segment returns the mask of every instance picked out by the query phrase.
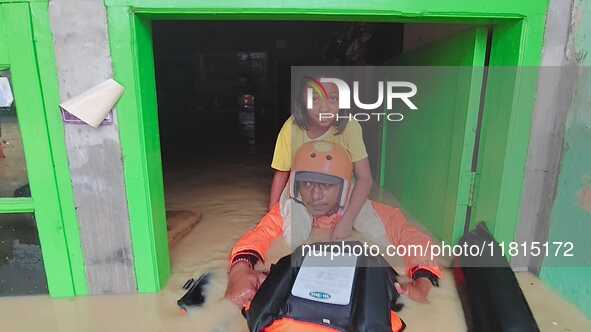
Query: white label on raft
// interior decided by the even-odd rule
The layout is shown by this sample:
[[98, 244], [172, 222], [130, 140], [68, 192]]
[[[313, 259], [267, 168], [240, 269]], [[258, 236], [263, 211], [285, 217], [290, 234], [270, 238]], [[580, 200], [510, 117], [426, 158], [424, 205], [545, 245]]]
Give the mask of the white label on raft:
[[315, 256], [306, 256], [295, 280], [291, 293], [293, 296], [324, 303], [343, 305], [348, 305], [350, 301], [356, 269], [357, 256], [351, 255], [341, 255], [332, 257], [323, 255], [319, 257]]

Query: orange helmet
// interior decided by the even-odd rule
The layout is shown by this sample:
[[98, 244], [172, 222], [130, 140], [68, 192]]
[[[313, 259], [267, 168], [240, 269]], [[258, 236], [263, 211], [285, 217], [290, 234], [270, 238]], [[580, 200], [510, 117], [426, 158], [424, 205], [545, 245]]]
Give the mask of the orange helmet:
[[307, 181], [342, 185], [339, 205], [342, 209], [347, 201], [349, 194], [353, 172], [353, 164], [349, 154], [341, 145], [325, 141], [314, 141], [303, 144], [298, 150], [295, 155], [290, 176], [290, 197], [299, 201], [299, 195], [297, 182], [302, 181]]

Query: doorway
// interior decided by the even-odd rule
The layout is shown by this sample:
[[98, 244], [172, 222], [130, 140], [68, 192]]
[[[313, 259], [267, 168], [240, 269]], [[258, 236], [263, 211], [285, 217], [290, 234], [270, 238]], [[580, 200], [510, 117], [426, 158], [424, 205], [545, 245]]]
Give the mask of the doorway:
[[[291, 70], [292, 66], [370, 64], [377, 65], [400, 54], [402, 47], [402, 25], [393, 23], [266, 21], [159, 21], [152, 24], [154, 60], [158, 109], [158, 122], [164, 179], [167, 224], [173, 271], [195, 265], [204, 260], [191, 253], [204, 252], [206, 246], [209, 252], [221, 253], [220, 257], [211, 254], [210, 260], [223, 259], [235, 237], [254, 225], [265, 213], [273, 172], [270, 166], [276, 138], [280, 128], [290, 115]], [[377, 148], [380, 134], [376, 127], [365, 131], [374, 169], [378, 169]], [[364, 34], [371, 34], [362, 49], [352, 50], [352, 46]], [[176, 234], [184, 232], [182, 228], [193, 229], [177, 246]], [[216, 241], [206, 241], [214, 235]]]
[[[413, 77], [422, 90], [415, 102], [421, 105], [421, 111], [408, 114], [404, 122], [360, 122], [374, 178], [379, 178], [381, 190], [392, 194], [411, 218], [419, 222], [438, 239], [450, 242], [458, 239], [464, 229], [472, 184], [471, 168], [481, 96], [489, 35], [487, 26], [454, 24], [419, 24], [358, 22], [272, 21], [157, 21], [152, 24], [153, 47], [158, 120], [169, 246], [173, 272], [212, 262], [194, 253], [206, 251], [222, 255], [209, 254], [211, 261], [223, 259], [236, 237], [254, 225], [264, 215], [273, 173], [270, 164], [278, 131], [290, 115], [290, 75], [294, 66], [399, 66], [420, 74]], [[179, 241], [179, 234], [187, 237]]]

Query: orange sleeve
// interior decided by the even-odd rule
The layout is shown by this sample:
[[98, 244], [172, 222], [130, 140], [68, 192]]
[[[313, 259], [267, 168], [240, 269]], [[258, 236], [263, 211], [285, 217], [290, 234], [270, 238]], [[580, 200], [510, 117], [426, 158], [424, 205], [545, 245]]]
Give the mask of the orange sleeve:
[[425, 233], [419, 228], [407, 222], [407, 219], [399, 208], [395, 208], [376, 202], [372, 202], [373, 206], [384, 225], [388, 238], [392, 244], [399, 246], [405, 246], [408, 254], [403, 257], [407, 268], [407, 276], [412, 278], [415, 271], [422, 269], [429, 271], [439, 278], [442, 278], [442, 272], [435, 261], [431, 259], [429, 247], [432, 245], [433, 241], [431, 237]]
[[264, 260], [266, 259], [268, 251], [273, 241], [283, 235], [283, 219], [280, 212], [279, 203], [276, 203], [272, 209], [265, 215], [257, 225], [242, 236], [236, 243], [232, 249], [230, 258], [230, 262], [232, 262], [235, 256], [245, 252], [255, 252]]

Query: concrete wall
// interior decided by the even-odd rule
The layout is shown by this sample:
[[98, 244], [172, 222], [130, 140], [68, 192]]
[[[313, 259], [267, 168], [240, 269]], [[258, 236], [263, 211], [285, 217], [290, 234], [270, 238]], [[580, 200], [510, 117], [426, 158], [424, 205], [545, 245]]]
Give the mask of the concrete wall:
[[517, 241], [549, 243], [551, 248], [556, 249], [555, 243], [571, 241], [574, 245], [574, 258], [568, 260], [563, 257], [553, 257], [554, 253], [550, 251], [550, 257], [517, 257], [511, 261], [515, 270], [528, 270], [539, 274], [541, 279], [567, 299], [577, 305], [587, 316], [591, 317], [591, 242], [588, 238], [591, 231], [591, 70], [589, 70], [591, 46], [591, 5], [583, 0], [551, 0], [546, 26], [542, 64], [531, 134], [523, 195], [521, 221], [518, 230]]
[[[540, 71], [535, 109], [533, 116], [522, 200], [521, 221], [518, 227], [516, 240], [520, 242], [546, 241], [548, 237], [550, 214], [555, 196], [556, 184], [558, 177], [564, 137], [564, 125], [571, 100], [574, 86], [571, 80], [572, 70], [563, 70], [571, 61], [568, 57], [568, 43], [571, 26], [571, 16], [573, 0], [550, 0], [544, 39], [544, 45], [541, 64], [544, 69]], [[523, 271], [528, 270], [537, 274], [540, 270], [543, 257], [515, 257], [512, 261], [513, 270]]]
[[560, 266], [565, 260], [561, 258], [548, 257], [543, 261], [540, 277], [566, 298], [573, 302], [591, 318], [591, 245], [589, 238], [591, 234], [591, 72], [591, 55], [591, 3], [584, 0], [575, 0], [572, 13], [572, 20], [569, 27], [570, 33], [566, 56], [567, 61], [575, 66], [576, 70], [571, 80], [575, 83], [564, 127], [564, 136], [559, 167], [560, 173], [557, 179], [554, 201], [550, 208], [548, 241], [572, 241], [574, 245], [574, 253], [576, 257], [568, 267]]
[[[129, 221], [123, 176], [123, 168], [117, 123], [110, 125], [104, 125], [96, 129], [86, 125], [65, 124], [65, 134], [80, 231], [85, 257], [85, 263], [90, 294], [136, 292], [129, 226]], [[106, 11], [102, 0], [52, 0], [49, 4], [51, 27], [54, 35], [61, 99], [66, 100], [100, 83], [112, 75], [107, 29]]]

